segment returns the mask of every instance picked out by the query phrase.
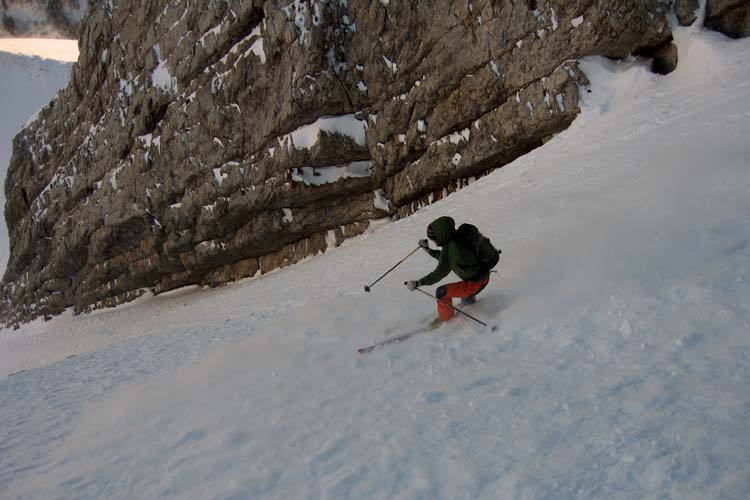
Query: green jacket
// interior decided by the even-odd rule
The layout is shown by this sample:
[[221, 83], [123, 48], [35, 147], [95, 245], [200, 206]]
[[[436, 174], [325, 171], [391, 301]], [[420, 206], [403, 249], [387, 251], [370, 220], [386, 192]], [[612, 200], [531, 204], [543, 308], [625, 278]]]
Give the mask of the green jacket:
[[455, 223], [452, 218], [444, 216], [437, 219], [430, 224], [435, 233], [437, 245], [442, 247], [441, 251], [428, 249], [428, 253], [434, 258], [438, 260], [438, 264], [434, 271], [418, 280], [418, 286], [427, 286], [435, 284], [444, 278], [452, 271], [460, 278], [465, 281], [473, 278], [476, 279], [481, 267], [477, 259], [472, 252], [463, 245], [454, 241], [455, 231]]

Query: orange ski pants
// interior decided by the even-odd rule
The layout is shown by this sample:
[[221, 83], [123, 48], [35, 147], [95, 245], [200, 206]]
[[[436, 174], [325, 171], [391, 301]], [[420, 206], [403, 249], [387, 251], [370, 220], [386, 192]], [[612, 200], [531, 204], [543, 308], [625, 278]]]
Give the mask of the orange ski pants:
[[436, 291], [438, 316], [443, 321], [448, 321], [457, 313], [452, 306], [452, 298], [465, 298], [478, 293], [489, 283], [489, 276], [484, 280], [479, 282], [463, 281], [440, 286]]

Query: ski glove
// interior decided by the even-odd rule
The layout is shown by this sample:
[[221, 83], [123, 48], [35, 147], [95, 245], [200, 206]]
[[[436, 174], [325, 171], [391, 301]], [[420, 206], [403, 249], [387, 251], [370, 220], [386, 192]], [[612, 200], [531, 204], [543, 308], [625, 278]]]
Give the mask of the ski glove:
[[408, 281], [404, 283], [409, 291], [414, 291], [418, 286], [418, 281]]
[[427, 239], [420, 239], [418, 243], [419, 247], [424, 248], [422, 249], [428, 250], [429, 248], [429, 244]]

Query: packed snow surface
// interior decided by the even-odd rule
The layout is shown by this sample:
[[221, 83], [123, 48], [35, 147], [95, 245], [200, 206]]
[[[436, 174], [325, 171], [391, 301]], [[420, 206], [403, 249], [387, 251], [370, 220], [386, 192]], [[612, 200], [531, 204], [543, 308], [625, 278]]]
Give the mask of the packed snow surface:
[[360, 178], [372, 176], [372, 161], [358, 161], [339, 166], [321, 167], [308, 167], [294, 168], [292, 171], [292, 180], [295, 182], [301, 182], [307, 185], [321, 185], [335, 183], [343, 179], [350, 178]]
[[303, 126], [280, 139], [280, 144], [287, 144], [290, 148], [292, 145], [296, 148], [311, 148], [319, 141], [321, 132], [333, 133], [337, 133], [350, 138], [360, 145], [366, 145], [366, 140], [365, 129], [366, 123], [356, 118], [354, 114], [323, 117], [310, 124]]
[[[583, 67], [593, 83], [578, 121], [543, 147], [407, 219], [377, 224], [366, 234], [290, 268], [215, 290], [186, 289], [85, 316], [67, 316], [0, 334], [0, 369], [3, 375], [25, 370], [0, 382], [0, 493], [3, 498], [340, 498], [689, 499], [748, 498], [750, 482], [750, 40], [732, 41], [714, 34], [676, 30], [681, 66], [668, 77], [653, 76], [642, 61], [585, 60]], [[469, 313], [500, 328], [494, 333], [465, 318], [363, 356], [355, 349], [422, 325], [435, 315], [433, 301], [402, 286], [430, 271], [436, 262], [420, 251], [365, 293], [362, 289], [415, 248], [430, 221], [443, 214], [474, 223], [503, 250], [499, 271]]]

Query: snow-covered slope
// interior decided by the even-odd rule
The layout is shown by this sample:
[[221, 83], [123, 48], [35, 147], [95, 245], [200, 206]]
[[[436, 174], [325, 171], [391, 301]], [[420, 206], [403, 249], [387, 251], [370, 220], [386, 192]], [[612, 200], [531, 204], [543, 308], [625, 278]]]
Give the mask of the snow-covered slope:
[[[385, 224], [323, 255], [264, 277], [210, 291], [188, 289], [87, 316], [62, 318], [0, 335], [0, 369], [4, 375], [27, 369], [0, 382], [0, 491], [2, 498], [623, 498], [746, 498], [750, 487], [750, 188], [750, 40], [730, 41], [715, 34], [679, 30], [680, 68], [668, 77], [656, 77], [638, 62], [585, 61], [592, 84], [583, 115], [567, 131], [534, 152], [410, 218]], [[406, 291], [401, 282], [423, 276], [435, 263], [421, 251], [365, 294], [363, 288], [415, 247], [427, 224], [440, 214], [475, 223], [503, 249], [499, 272], [470, 313], [500, 327], [493, 333], [465, 319], [365, 356], [355, 349], [434, 317], [434, 305], [424, 296]]]
[[[50, 102], [58, 90], [66, 86], [69, 80], [71, 63], [62, 61], [14, 54], [6, 51], [33, 53], [40, 51], [52, 57], [58, 54], [66, 59], [70, 59], [72, 50], [68, 41], [46, 41], [42, 42], [15, 39], [11, 41], [0, 40], [0, 123], [0, 178], [4, 181], [13, 150], [12, 143], [13, 138], [34, 114]], [[4, 217], [0, 223], [0, 275], [4, 272], [9, 254], [7, 230]], [[0, 188], [0, 206], [5, 207], [5, 190]], [[63, 46], [63, 50], [57, 53], [53, 48], [54, 44]]]

